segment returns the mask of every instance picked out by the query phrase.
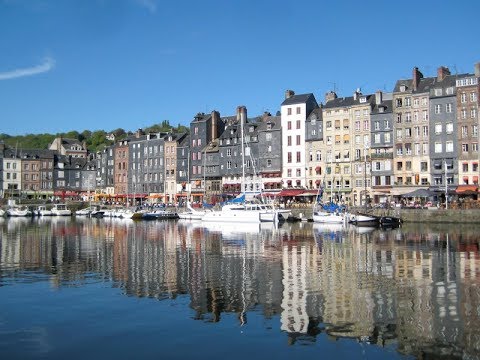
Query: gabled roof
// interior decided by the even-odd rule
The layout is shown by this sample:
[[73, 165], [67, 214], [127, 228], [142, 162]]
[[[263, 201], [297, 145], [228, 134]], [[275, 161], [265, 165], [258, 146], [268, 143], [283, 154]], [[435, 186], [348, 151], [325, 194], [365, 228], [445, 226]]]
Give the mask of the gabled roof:
[[306, 93], [308, 94], [304, 94], [294, 95], [286, 99], [282, 102], [281, 106], [299, 104], [308, 102], [311, 98], [315, 99], [313, 93]]
[[[356, 106], [363, 105], [372, 104], [370, 103], [374, 102], [375, 96], [370, 94], [368, 95], [358, 94], [357, 98], [356, 100], [353, 96], [349, 97], [344, 97], [340, 98], [340, 97], [328, 101], [324, 104], [323, 108], [327, 109], [330, 108], [336, 108]], [[362, 98], [366, 98], [366, 102], [360, 102], [361, 97]]]

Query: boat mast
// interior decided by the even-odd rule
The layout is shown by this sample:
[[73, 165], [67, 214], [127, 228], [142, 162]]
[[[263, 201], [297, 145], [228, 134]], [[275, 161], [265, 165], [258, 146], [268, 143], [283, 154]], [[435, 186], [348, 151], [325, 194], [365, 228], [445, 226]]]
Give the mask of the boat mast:
[[244, 145], [244, 119], [245, 113], [242, 111], [240, 111], [240, 123], [241, 139], [241, 143], [242, 163], [242, 188], [245, 195], [246, 197], [245, 171], [245, 159], [244, 150], [245, 152]]

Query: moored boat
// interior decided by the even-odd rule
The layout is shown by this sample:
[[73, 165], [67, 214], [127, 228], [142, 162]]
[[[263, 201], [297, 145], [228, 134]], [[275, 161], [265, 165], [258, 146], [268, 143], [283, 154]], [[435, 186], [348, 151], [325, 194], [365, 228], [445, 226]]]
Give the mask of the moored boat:
[[44, 205], [41, 205], [37, 207], [37, 208], [34, 212], [36, 216], [51, 216], [53, 215], [51, 210], [49, 209]]
[[358, 213], [352, 213], [354, 214], [349, 214], [349, 223], [353, 224], [357, 226], [378, 226], [379, 224], [379, 217], [374, 215]]
[[33, 214], [32, 213], [28, 208], [27, 206], [23, 206], [15, 205], [9, 207], [6, 212], [7, 216], [14, 217], [25, 217], [30, 216]]
[[67, 208], [66, 204], [55, 204], [51, 210], [52, 214], [52, 215], [59, 216], [71, 216], [72, 214], [71, 210]]

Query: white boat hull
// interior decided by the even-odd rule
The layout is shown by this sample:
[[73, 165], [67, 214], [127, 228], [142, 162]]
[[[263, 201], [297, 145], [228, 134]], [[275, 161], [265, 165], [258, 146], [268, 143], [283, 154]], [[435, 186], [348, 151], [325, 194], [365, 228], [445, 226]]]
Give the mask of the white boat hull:
[[329, 224], [341, 224], [345, 222], [345, 215], [342, 213], [335, 213], [323, 211], [314, 211], [312, 217], [314, 222], [318, 223]]

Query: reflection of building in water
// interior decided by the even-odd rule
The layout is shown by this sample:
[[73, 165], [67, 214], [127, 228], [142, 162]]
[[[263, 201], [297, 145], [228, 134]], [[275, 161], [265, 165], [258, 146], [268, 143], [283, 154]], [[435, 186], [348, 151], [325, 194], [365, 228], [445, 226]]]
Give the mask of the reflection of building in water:
[[397, 340], [399, 351], [406, 354], [433, 353], [435, 348], [457, 356], [455, 344], [462, 344], [467, 351], [459, 355], [474, 355], [480, 352], [479, 308], [480, 304], [480, 257], [477, 230], [443, 232], [411, 231], [405, 228], [388, 231], [345, 230], [342, 234], [342, 241], [337, 241], [338, 236], [323, 236], [321, 242], [313, 241], [312, 224], [301, 224], [297, 228], [283, 227], [246, 231], [204, 228], [200, 225], [170, 221], [139, 222], [102, 219], [75, 220], [59, 222], [49, 220], [20, 222], [10, 219], [1, 224], [0, 257], [3, 279], [21, 270], [39, 270], [47, 274], [56, 287], [71, 282], [83, 284], [93, 277], [112, 280], [128, 294], [162, 299], [187, 294], [198, 319], [220, 322], [225, 313], [235, 313], [241, 324], [246, 324], [249, 311], [262, 311], [266, 319], [279, 315], [282, 330], [288, 333], [289, 340], [298, 338], [311, 339], [324, 329], [332, 337], [353, 337], [382, 345], [391, 340]]
[[308, 328], [309, 321], [309, 317], [307, 313], [307, 298], [308, 294], [307, 283], [307, 267], [311, 264], [308, 258], [312, 251], [308, 248], [313, 246], [313, 244], [294, 244], [290, 245], [286, 244], [283, 248], [282, 267], [283, 276], [282, 279], [283, 288], [281, 322], [281, 329], [290, 333], [306, 333]]

